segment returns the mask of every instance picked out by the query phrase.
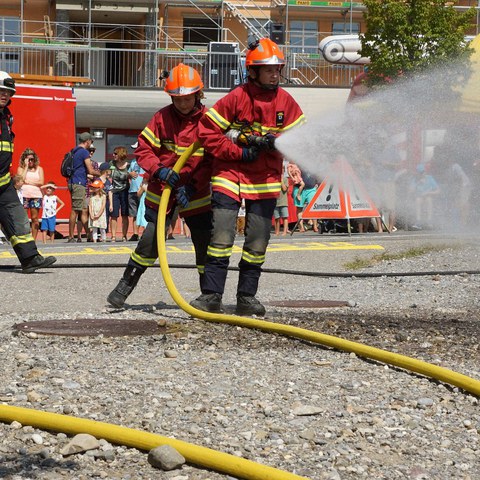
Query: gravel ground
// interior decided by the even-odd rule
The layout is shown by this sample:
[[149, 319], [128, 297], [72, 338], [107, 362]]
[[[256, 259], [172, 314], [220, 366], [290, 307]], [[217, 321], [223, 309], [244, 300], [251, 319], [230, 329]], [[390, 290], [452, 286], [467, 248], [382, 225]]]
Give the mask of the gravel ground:
[[[0, 272], [3, 316], [0, 321], [0, 361], [4, 369], [0, 381], [0, 403], [77, 416], [155, 433], [225, 452], [313, 479], [480, 479], [480, 418], [478, 398], [459, 389], [418, 375], [318, 345], [248, 329], [193, 320], [175, 306], [165, 291], [157, 269], [148, 272], [142, 281], [149, 288], [137, 289], [130, 298], [131, 306], [124, 310], [111, 310], [105, 306], [105, 297], [123, 270], [68, 268], [27, 276], [12, 272]], [[266, 303], [284, 300], [346, 300], [349, 307], [320, 309], [267, 306], [268, 319], [345, 338], [431, 362], [480, 380], [479, 329], [480, 275], [443, 275], [361, 278], [316, 278], [264, 273], [258, 297]], [[15, 479], [99, 478], [120, 479], [215, 480], [232, 478], [187, 464], [168, 472], [151, 467], [144, 452], [102, 441], [95, 450], [67, 456], [59, 453], [72, 438], [62, 433], [48, 432], [15, 423], [0, 425], [0, 478]], [[118, 337], [97, 336], [79, 337], [16, 334], [11, 326], [26, 321], [81, 318], [166, 321], [166, 335]], [[480, 266], [480, 247], [475, 238], [457, 243], [436, 241], [438, 247], [420, 256], [384, 261], [357, 272], [372, 273], [475, 270]], [[344, 264], [329, 252], [285, 252], [268, 256], [267, 268], [296, 268], [312, 271], [312, 257], [317, 271], [345, 272]], [[191, 270], [172, 270], [174, 280], [189, 301], [196, 293], [196, 279]], [[419, 243], [416, 237], [395, 243], [391, 237], [381, 240], [387, 252], [397, 253]], [[125, 257], [92, 256], [90, 261], [124, 263]], [[371, 258], [377, 251], [352, 252], [351, 258]], [[232, 304], [234, 280], [230, 280], [225, 301]], [[189, 263], [193, 257], [177, 255], [171, 261]], [[357, 244], [377, 242], [371, 237], [352, 241]], [[67, 265], [73, 260], [66, 254], [58, 263]]]

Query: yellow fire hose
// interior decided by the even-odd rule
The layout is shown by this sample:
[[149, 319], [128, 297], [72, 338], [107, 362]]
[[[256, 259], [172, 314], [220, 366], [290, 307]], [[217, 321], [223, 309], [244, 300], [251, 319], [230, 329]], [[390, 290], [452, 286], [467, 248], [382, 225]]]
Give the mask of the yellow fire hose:
[[[149, 450], [157, 446], [167, 444], [179, 451], [189, 463], [237, 477], [249, 480], [308, 480], [303, 477], [266, 466], [241, 458], [159, 435], [110, 424], [52, 413], [5, 405], [0, 405], [0, 421], [7, 422], [17, 421], [24, 425], [29, 425], [46, 430], [59, 431], [70, 434], [87, 433], [110, 442], [144, 450]], [[158, 221], [157, 236], [160, 266], [165, 283], [174, 301], [187, 313], [194, 317], [208, 321], [242, 326], [301, 339], [349, 352], [353, 352], [360, 356], [403, 368], [459, 387], [480, 397], [480, 381], [444, 368], [408, 357], [358, 343], [296, 327], [232, 315], [210, 313], [198, 310], [192, 307], [182, 298], [172, 280], [168, 265], [165, 244], [165, 215], [171, 190], [168, 186], [161, 198]], [[191, 155], [200, 147], [196, 141], [182, 154], [174, 168], [178, 173]]]
[[[194, 308], [181, 297], [172, 280], [168, 265], [165, 244], [165, 214], [170, 194], [169, 186], [161, 197], [159, 212], [159, 222], [157, 239], [159, 255], [159, 261], [163, 277], [170, 294], [179, 307], [194, 317], [213, 322], [224, 323], [241, 326], [298, 338], [349, 352], [353, 352], [360, 356], [396, 366], [431, 377], [461, 388], [480, 397], [480, 381], [448, 369], [402, 355], [332, 336], [292, 326], [232, 315], [205, 312]], [[194, 143], [189, 148], [179, 159], [174, 169], [179, 172], [185, 162], [199, 147], [199, 143]]]

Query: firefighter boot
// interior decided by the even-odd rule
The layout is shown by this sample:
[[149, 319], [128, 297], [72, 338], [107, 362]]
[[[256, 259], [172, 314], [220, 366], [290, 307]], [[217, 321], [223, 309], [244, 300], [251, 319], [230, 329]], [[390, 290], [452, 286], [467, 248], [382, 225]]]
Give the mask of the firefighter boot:
[[145, 268], [136, 267], [129, 265], [126, 269], [124, 273], [117, 286], [110, 293], [107, 298], [108, 303], [114, 307], [119, 308], [123, 307], [125, 301], [134, 289], [138, 282], [141, 276], [145, 272]]
[[189, 303], [191, 306], [200, 310], [213, 313], [223, 313], [224, 309], [222, 303], [222, 295], [219, 293], [202, 293], [199, 297]]
[[37, 270], [42, 268], [46, 268], [50, 266], [56, 262], [56, 257], [52, 256], [46, 257], [46, 258], [39, 254], [30, 259], [22, 265], [22, 273], [28, 274], [33, 273]]
[[261, 317], [265, 315], [266, 311], [264, 306], [257, 300], [255, 296], [249, 295], [237, 294], [237, 304], [235, 312], [236, 315], [253, 315]]

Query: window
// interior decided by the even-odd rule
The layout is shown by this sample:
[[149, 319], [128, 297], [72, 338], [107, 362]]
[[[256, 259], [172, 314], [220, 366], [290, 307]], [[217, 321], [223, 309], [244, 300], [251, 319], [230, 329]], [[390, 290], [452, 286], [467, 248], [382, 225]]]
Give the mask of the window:
[[[10, 43], [20, 43], [20, 19], [17, 17], [0, 17], [0, 41]], [[4, 45], [0, 53], [0, 69], [12, 73], [19, 73], [19, 58], [18, 47], [16, 46], [9, 47], [8, 45]]]
[[183, 20], [183, 43], [184, 47], [188, 47], [190, 45], [207, 45], [211, 42], [215, 42], [219, 41], [218, 34], [219, 29], [216, 23], [212, 19], [199, 17], [189, 18], [185, 17]]
[[332, 35], [338, 35], [351, 34], [349, 33], [355, 34], [359, 34], [360, 30], [360, 23], [352, 22], [352, 24], [347, 20], [340, 22], [333, 22], [332, 27]]
[[20, 43], [20, 19], [17, 17], [0, 17], [0, 38], [2, 42]]
[[290, 21], [290, 43], [292, 52], [301, 53], [318, 53], [318, 26], [316, 21]]

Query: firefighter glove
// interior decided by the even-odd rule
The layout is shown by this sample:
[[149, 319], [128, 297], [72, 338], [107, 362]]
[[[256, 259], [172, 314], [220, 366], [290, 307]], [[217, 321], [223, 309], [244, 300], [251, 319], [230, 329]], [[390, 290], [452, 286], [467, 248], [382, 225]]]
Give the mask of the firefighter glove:
[[275, 141], [276, 137], [273, 134], [269, 133], [265, 135], [260, 137], [261, 136], [254, 137], [256, 141], [256, 145], [257, 145], [259, 149], [264, 150], [270, 151], [275, 149]]
[[155, 173], [155, 177], [164, 182], [165, 182], [172, 187], [174, 187], [179, 180], [180, 178], [178, 174], [173, 169], [166, 167], [162, 167]]
[[188, 206], [190, 199], [195, 192], [195, 188], [191, 185], [186, 185], [179, 187], [176, 192], [176, 199], [178, 204], [181, 208], [185, 208]]
[[247, 147], [243, 147], [242, 150], [242, 156], [241, 161], [243, 162], [250, 163], [256, 160], [258, 156], [259, 152], [258, 148], [255, 146], [251, 146]]

